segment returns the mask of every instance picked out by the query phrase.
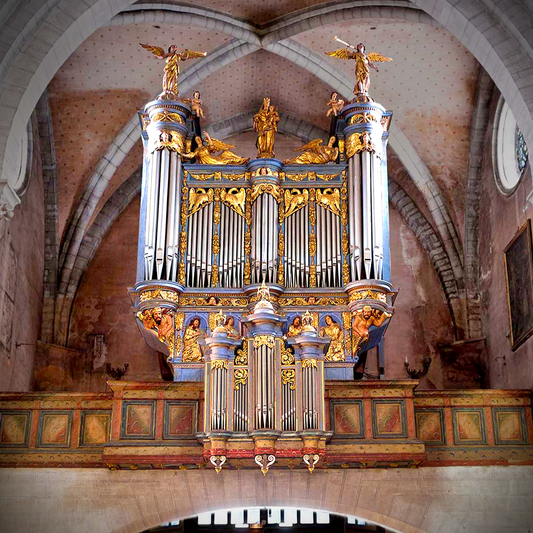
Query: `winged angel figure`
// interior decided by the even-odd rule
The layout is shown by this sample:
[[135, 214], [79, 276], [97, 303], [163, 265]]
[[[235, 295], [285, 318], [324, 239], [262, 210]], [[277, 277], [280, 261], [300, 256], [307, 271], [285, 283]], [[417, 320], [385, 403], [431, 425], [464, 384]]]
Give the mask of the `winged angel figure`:
[[335, 136], [331, 136], [327, 145], [323, 145], [323, 139], [316, 139], [299, 148], [295, 149], [296, 152], [302, 152], [300, 155], [294, 158], [285, 160], [283, 164], [324, 164], [337, 159], [338, 155], [338, 148], [334, 148]]
[[186, 49], [180, 52], [176, 45], [171, 45], [168, 50], [168, 53], [165, 53], [163, 47], [148, 45], [140, 43], [141, 46], [154, 54], [159, 59], [165, 60], [166, 62], [162, 84], [163, 91], [158, 97], [168, 99], [173, 97], [177, 97], [179, 93], [178, 88], [179, 62], [206, 56], [206, 52], [198, 52]]
[[[189, 159], [195, 158], [198, 164], [221, 165], [238, 165], [247, 163], [250, 158], [242, 158], [229, 150], [236, 147], [233, 145], [227, 144], [210, 137], [208, 133], [204, 131], [204, 140], [198, 136], [195, 138], [198, 148], [193, 152], [186, 153], [181, 157]], [[218, 155], [216, 155], [217, 152], [222, 152]]]
[[[355, 96], [362, 95], [368, 98], [368, 92], [370, 84], [370, 67], [378, 72], [379, 70], [372, 62], [389, 62], [393, 60], [378, 53], [366, 53], [364, 44], [360, 43], [355, 47], [335, 37], [338, 42], [345, 44], [348, 48], [341, 48], [331, 52], [326, 52], [326, 54], [332, 57], [346, 60], [355, 59], [355, 65], [356, 83], [354, 89]], [[350, 48], [356, 50], [351, 52]]]

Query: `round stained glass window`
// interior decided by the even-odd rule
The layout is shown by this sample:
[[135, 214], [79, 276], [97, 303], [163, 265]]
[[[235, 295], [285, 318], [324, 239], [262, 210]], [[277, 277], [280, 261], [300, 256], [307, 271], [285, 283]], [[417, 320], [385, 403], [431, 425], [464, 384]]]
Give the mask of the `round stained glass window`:
[[515, 119], [507, 103], [501, 98], [497, 109], [494, 126], [493, 137], [493, 157], [495, 180], [499, 190], [505, 195], [511, 195], [518, 185], [528, 163], [528, 150], [523, 136], [518, 127]]

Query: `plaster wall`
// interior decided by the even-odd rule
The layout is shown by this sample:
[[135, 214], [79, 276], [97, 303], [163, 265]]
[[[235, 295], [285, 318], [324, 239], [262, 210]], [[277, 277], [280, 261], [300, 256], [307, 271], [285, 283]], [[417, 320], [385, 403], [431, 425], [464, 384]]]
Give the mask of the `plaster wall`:
[[533, 521], [533, 467], [466, 467], [399, 469], [369, 469], [317, 470], [312, 474], [303, 469], [271, 470], [265, 478], [259, 470], [224, 470], [218, 476], [213, 469], [112, 471], [102, 469], [1, 469], [0, 474], [0, 513], [3, 533], [34, 531], [60, 533], [138, 533], [163, 523], [221, 509], [257, 506], [293, 506], [355, 516], [402, 533], [531, 533]]
[[[138, 198], [125, 209], [102, 242], [83, 279], [74, 302], [68, 348], [85, 351], [85, 367], [79, 365], [74, 377], [74, 390], [93, 391], [105, 390], [105, 362], [115, 367], [129, 363], [127, 380], [160, 380], [158, 355], [146, 346], [138, 330], [131, 312], [131, 305], [126, 288], [135, 283], [136, 254], [138, 229], [139, 203]], [[396, 312], [386, 335], [386, 379], [405, 379], [404, 357], [408, 356], [412, 366], [421, 366], [424, 355], [431, 353], [438, 342], [451, 342], [453, 334], [450, 316], [441, 285], [427, 255], [418, 242], [414, 234], [397, 211], [391, 209], [392, 280], [394, 285], [402, 289], [396, 301]], [[105, 335], [106, 356], [96, 360], [92, 354], [91, 337], [94, 333]], [[437, 362], [419, 387], [423, 388], [442, 388]], [[368, 358], [368, 371], [376, 373], [374, 356]]]
[[479, 250], [480, 266], [483, 332], [487, 340], [489, 383], [491, 388], [520, 388], [529, 389], [533, 387], [533, 336], [512, 352], [509, 336], [510, 328], [504, 260], [503, 252], [516, 233], [526, 222], [528, 218], [533, 220], [533, 203], [527, 201], [527, 197], [532, 193], [532, 183], [531, 170], [529, 165], [515, 192], [507, 197], [500, 193], [495, 183], [492, 156], [492, 132], [497, 98], [495, 96], [491, 112], [491, 117], [486, 139], [482, 173], [482, 191], [479, 226]]
[[44, 191], [36, 120], [33, 125], [33, 150], [28, 187], [19, 206], [15, 209], [15, 215], [9, 222], [0, 217], [0, 391], [27, 391], [31, 388], [36, 343], [40, 333], [43, 291], [44, 255]]

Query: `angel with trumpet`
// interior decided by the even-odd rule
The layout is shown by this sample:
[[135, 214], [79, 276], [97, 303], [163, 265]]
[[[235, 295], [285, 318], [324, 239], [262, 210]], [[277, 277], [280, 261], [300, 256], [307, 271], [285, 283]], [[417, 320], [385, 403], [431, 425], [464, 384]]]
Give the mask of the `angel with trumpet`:
[[[190, 159], [195, 158], [197, 164], [221, 165], [239, 165], [247, 163], [250, 159], [241, 157], [232, 152], [230, 149], [235, 148], [235, 145], [227, 144], [209, 136], [208, 132], [204, 132], [204, 140], [199, 136], [194, 137], [198, 147], [193, 152], [185, 153], [182, 157], [186, 159]], [[217, 155], [217, 151], [222, 153]]]
[[331, 136], [327, 145], [323, 145], [323, 139], [316, 139], [299, 148], [292, 150], [298, 152], [303, 152], [298, 156], [284, 161], [284, 164], [288, 164], [292, 165], [297, 164], [325, 164], [332, 161], [336, 161], [338, 156], [338, 148], [334, 148], [336, 137]]
[[171, 45], [166, 54], [163, 48], [156, 46], [148, 45], [140, 43], [141, 46], [154, 54], [157, 59], [165, 60], [166, 64], [164, 68], [164, 72], [162, 84], [163, 91], [158, 97], [160, 98], [169, 99], [177, 97], [179, 93], [178, 90], [179, 62], [197, 58], [205, 57], [207, 52], [198, 52], [186, 49], [181, 52], [176, 45]]
[[362, 96], [369, 99], [368, 92], [370, 84], [370, 68], [373, 68], [377, 73], [380, 70], [372, 63], [377, 62], [389, 62], [393, 60], [378, 53], [366, 53], [366, 49], [364, 44], [360, 43], [355, 47], [346, 42], [341, 40], [337, 37], [334, 37], [334, 40], [347, 46], [345, 48], [341, 48], [325, 54], [335, 58], [348, 60], [355, 59], [355, 66], [356, 82], [353, 93], [357, 96]]

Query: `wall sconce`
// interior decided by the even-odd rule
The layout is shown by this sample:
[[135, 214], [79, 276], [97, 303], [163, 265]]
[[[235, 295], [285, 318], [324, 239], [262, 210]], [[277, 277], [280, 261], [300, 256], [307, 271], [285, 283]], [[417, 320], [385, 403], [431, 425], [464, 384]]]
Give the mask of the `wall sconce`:
[[425, 356], [423, 360], [423, 368], [420, 370], [411, 369], [409, 365], [408, 359], [409, 358], [405, 357], [405, 367], [407, 373], [411, 379], [420, 379], [427, 374], [432, 361], [432, 358], [429, 356]]
[[112, 367], [108, 362], [106, 365], [106, 374], [116, 380], [120, 380], [127, 372], [129, 365], [130, 364], [126, 363], [125, 364], [123, 368], [117, 367], [116, 368]]

